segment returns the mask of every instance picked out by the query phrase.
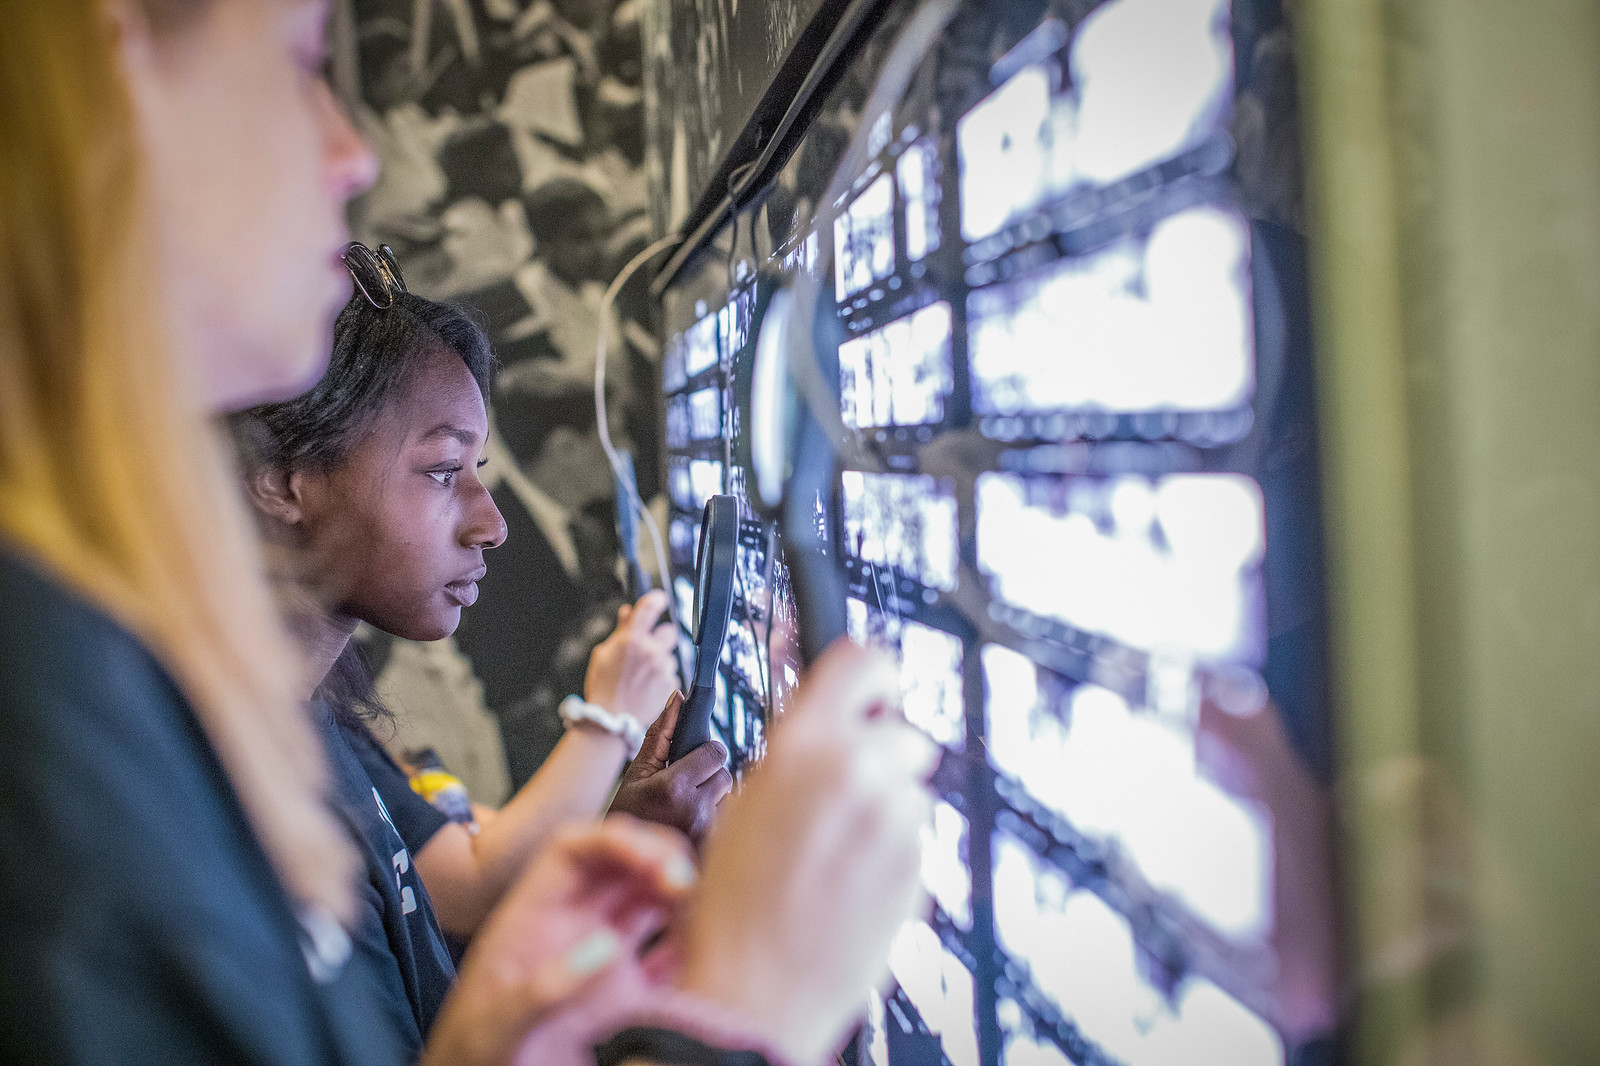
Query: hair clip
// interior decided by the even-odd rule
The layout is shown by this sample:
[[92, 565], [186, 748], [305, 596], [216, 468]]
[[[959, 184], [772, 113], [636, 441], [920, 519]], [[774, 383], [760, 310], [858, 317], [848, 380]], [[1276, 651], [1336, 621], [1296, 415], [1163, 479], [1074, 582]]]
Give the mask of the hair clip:
[[387, 244], [381, 244], [375, 252], [359, 242], [350, 242], [341, 258], [350, 272], [356, 286], [371, 305], [381, 311], [391, 307], [397, 293], [408, 291], [393, 251]]

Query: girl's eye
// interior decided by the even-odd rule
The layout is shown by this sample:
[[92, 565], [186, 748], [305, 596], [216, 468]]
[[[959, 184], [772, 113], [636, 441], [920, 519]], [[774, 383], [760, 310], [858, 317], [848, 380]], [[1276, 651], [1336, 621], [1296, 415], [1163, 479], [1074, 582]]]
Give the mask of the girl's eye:
[[452, 468], [447, 470], [433, 471], [428, 472], [429, 476], [434, 479], [441, 485], [445, 487], [451, 487], [460, 468]]

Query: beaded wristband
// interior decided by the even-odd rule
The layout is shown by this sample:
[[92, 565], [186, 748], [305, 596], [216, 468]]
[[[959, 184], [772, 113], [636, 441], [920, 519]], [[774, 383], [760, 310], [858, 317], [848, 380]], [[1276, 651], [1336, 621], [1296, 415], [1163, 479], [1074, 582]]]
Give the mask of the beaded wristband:
[[613, 714], [602, 707], [588, 702], [575, 695], [570, 695], [563, 700], [559, 708], [560, 717], [568, 728], [580, 723], [590, 724], [607, 733], [622, 739], [628, 751], [628, 759], [636, 757], [644, 741], [645, 731], [638, 721], [629, 716]]

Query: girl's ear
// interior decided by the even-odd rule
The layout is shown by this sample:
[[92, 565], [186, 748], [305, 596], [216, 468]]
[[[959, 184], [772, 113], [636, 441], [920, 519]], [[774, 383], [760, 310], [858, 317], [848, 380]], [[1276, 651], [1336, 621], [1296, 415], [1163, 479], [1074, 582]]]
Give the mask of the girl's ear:
[[249, 472], [246, 477], [246, 494], [255, 509], [262, 515], [286, 526], [292, 527], [300, 524], [305, 518], [302, 475], [298, 472], [291, 472], [271, 467], [260, 467]]

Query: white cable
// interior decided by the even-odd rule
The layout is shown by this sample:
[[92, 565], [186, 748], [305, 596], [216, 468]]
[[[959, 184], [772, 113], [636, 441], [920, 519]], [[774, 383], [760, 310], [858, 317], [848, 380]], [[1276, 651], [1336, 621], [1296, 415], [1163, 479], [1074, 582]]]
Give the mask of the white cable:
[[676, 601], [659, 524], [640, 498], [634, 479], [627, 477], [611, 439], [605, 403], [605, 377], [611, 308], [623, 285], [647, 262], [663, 251], [681, 243], [681, 238], [674, 235], [659, 239], [638, 253], [611, 282], [601, 299], [595, 373], [595, 404], [599, 439], [618, 483], [627, 486], [630, 506], [641, 519], [650, 535], [656, 559], [659, 580], [668, 600], [668, 610], [679, 639], [680, 668], [688, 677], [688, 667], [682, 664], [682, 628], [676, 608]]

